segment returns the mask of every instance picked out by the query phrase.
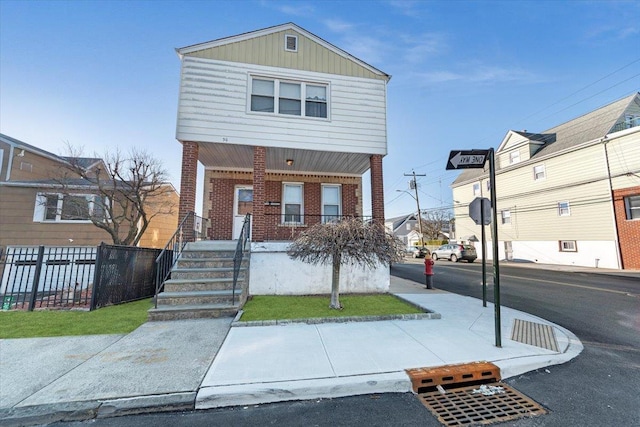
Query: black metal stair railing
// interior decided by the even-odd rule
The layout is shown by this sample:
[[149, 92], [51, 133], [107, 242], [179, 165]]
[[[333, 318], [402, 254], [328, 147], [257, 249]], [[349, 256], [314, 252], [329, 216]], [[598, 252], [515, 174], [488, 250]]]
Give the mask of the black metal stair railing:
[[205, 238], [206, 234], [206, 222], [208, 219], [198, 216], [192, 211], [183, 218], [175, 232], [156, 259], [155, 308], [157, 308], [158, 300], [158, 295], [163, 288], [164, 282], [169, 278], [172, 269], [179, 258], [187, 243], [197, 240], [201, 240]]
[[246, 244], [249, 239], [250, 231], [250, 220], [251, 214], [246, 214], [238, 240], [235, 251], [233, 261], [234, 268], [233, 273], [232, 303], [235, 304], [236, 287], [240, 269], [242, 262], [244, 254]]

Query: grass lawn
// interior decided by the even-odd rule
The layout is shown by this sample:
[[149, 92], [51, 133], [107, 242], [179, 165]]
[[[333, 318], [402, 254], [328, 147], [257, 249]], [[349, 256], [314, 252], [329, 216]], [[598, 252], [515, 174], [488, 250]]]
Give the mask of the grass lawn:
[[244, 312], [240, 320], [245, 321], [276, 320], [327, 317], [368, 316], [373, 315], [411, 314], [425, 312], [392, 295], [384, 294], [380, 295], [341, 295], [340, 300], [343, 310], [329, 309], [330, 296], [253, 296], [243, 307]]
[[57, 310], [28, 312], [24, 311], [0, 311], [0, 338], [23, 338], [106, 334], [124, 334], [132, 331], [147, 321], [147, 311], [152, 305], [152, 299], [145, 299], [139, 301], [101, 308], [93, 311], [61, 311]]

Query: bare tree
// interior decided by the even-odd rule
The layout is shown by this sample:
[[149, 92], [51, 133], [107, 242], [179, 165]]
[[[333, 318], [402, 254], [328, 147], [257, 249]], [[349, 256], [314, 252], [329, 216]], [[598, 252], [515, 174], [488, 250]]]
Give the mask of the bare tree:
[[[175, 210], [175, 203], [167, 196], [174, 190], [167, 182], [167, 172], [162, 166], [161, 162], [145, 151], [132, 148], [126, 156], [118, 150], [106, 154], [102, 159], [88, 159], [81, 156], [81, 150], [68, 145], [69, 156], [65, 157], [66, 163], [61, 168], [57, 181], [62, 190], [64, 198], [62, 215], [73, 216], [90, 220], [95, 226], [109, 233], [114, 244], [125, 245], [137, 245], [152, 219], [159, 215], [172, 215]], [[79, 190], [87, 190], [92, 193], [89, 197], [76, 195]], [[91, 160], [93, 160], [93, 167], [87, 167]]]
[[426, 211], [421, 218], [423, 233], [425, 240], [437, 240], [442, 231], [448, 229], [450, 221], [450, 216], [448, 210], [432, 210], [430, 211]]
[[319, 264], [332, 265], [332, 282], [330, 307], [334, 309], [341, 309], [342, 307], [339, 301], [339, 285], [340, 269], [343, 264], [358, 264], [374, 268], [378, 262], [386, 266], [394, 262], [401, 261], [404, 244], [399, 240], [386, 232], [383, 225], [375, 222], [369, 223], [357, 218], [345, 218], [340, 221], [314, 225], [294, 240], [289, 249], [288, 254], [291, 258], [300, 260], [315, 265]]

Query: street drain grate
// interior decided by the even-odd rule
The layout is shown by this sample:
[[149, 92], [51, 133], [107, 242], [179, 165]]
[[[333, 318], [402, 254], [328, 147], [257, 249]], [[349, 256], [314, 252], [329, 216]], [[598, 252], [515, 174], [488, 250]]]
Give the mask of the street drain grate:
[[440, 387], [441, 391], [433, 391], [417, 394], [420, 400], [445, 427], [485, 425], [527, 417], [539, 416], [548, 413], [540, 405], [504, 383], [497, 383], [469, 386], [445, 390]]
[[552, 326], [518, 319], [514, 319], [511, 340], [543, 348], [557, 352], [559, 352], [558, 346], [554, 331]]

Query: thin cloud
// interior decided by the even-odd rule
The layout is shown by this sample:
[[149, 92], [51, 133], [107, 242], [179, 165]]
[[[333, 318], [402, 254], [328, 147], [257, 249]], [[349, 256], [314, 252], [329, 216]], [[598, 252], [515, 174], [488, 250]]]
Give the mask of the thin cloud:
[[308, 16], [313, 15], [316, 11], [315, 7], [311, 3], [298, 2], [290, 4], [275, 4], [271, 2], [262, 2], [262, 5], [266, 7], [271, 7], [275, 5], [274, 9], [286, 15], [295, 16]]
[[418, 9], [420, 2], [415, 0], [391, 0], [386, 2], [398, 11], [403, 15], [411, 17], [417, 17], [421, 15]]
[[493, 66], [468, 66], [468, 71], [460, 72], [444, 70], [422, 73], [416, 73], [415, 78], [424, 85], [454, 82], [462, 84], [466, 83], [483, 84], [516, 83], [524, 83], [526, 84], [537, 83], [543, 80], [538, 76], [531, 72], [517, 67], [512, 68]]
[[345, 33], [354, 30], [354, 24], [342, 20], [336, 19], [328, 19], [323, 22], [326, 27], [331, 31], [337, 33]]

